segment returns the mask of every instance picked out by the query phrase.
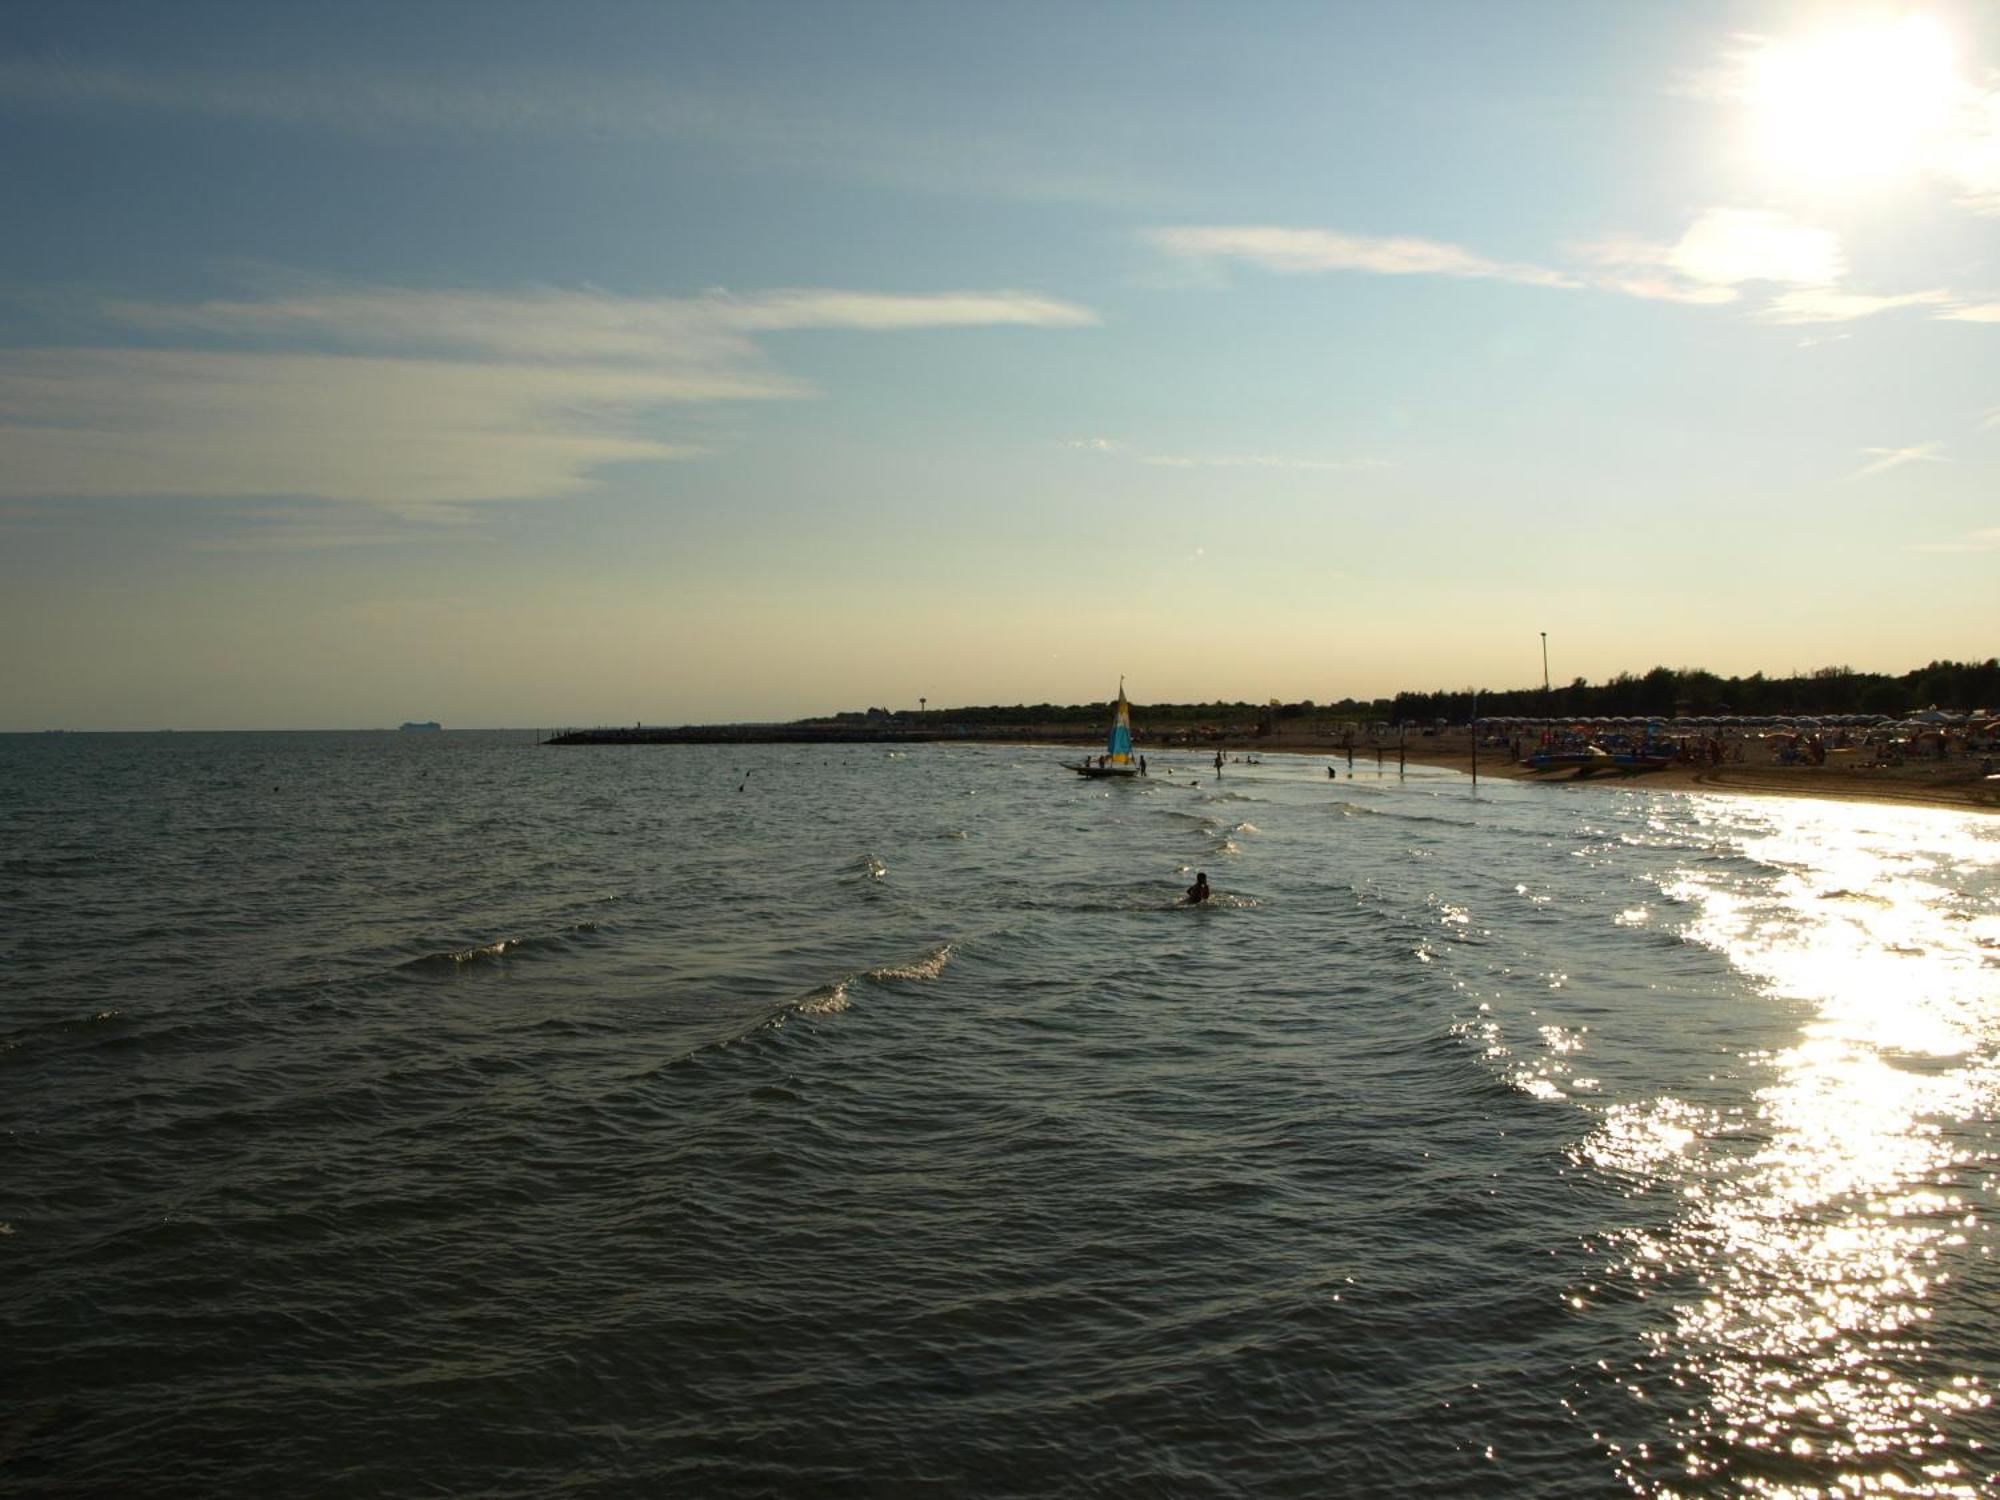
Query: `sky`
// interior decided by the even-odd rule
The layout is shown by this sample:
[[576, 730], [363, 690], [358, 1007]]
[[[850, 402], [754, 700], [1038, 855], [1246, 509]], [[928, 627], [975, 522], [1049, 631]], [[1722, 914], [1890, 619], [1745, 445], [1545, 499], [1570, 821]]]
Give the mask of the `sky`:
[[2000, 10], [1983, 4], [905, 4], [10, 4], [0, 37], [0, 730], [360, 727], [436, 718], [453, 727], [784, 719], [845, 709], [1106, 700], [1122, 675], [1135, 702], [1370, 697], [1408, 689], [1524, 686], [1570, 680], [1666, 666], [1777, 675], [1835, 665], [1885, 672], [2000, 650]]

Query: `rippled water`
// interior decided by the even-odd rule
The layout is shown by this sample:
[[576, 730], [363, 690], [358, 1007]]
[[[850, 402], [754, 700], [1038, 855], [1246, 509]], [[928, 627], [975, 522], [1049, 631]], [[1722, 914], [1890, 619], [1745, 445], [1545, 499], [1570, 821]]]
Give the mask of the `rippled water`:
[[[1922, 810], [1492, 783], [1276, 758], [1215, 777], [1193, 760], [1138, 786], [1083, 782], [1024, 748], [536, 748], [525, 735], [185, 735], [0, 739], [0, 1492], [26, 1494], [1757, 1494], [1995, 1494], [2000, 1283], [1993, 1256], [2000, 1083], [2000, 821]], [[1206, 910], [1176, 904], [1197, 868], [1220, 893]]]

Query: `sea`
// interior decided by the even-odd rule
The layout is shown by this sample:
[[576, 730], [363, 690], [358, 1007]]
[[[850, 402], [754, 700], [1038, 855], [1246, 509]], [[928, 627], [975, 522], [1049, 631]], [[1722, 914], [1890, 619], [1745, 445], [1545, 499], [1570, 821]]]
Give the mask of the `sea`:
[[2000, 818], [1930, 808], [1499, 781], [1345, 755], [1231, 761], [1150, 749], [1146, 780], [1112, 785], [1071, 775], [1053, 746], [540, 746], [531, 732], [20, 735], [0, 739], [0, 1494], [11, 1496], [1995, 1496], [2000, 1468]]

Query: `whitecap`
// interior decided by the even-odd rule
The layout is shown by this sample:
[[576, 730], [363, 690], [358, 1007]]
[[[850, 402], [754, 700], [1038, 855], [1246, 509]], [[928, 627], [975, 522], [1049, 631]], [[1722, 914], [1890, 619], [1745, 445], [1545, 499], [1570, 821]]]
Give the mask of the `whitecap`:
[[450, 952], [444, 956], [452, 963], [467, 964], [490, 958], [497, 958], [516, 951], [523, 946], [524, 940], [519, 938], [504, 938], [488, 944]]
[[948, 963], [953, 951], [953, 945], [947, 942], [938, 945], [920, 958], [907, 964], [882, 966], [867, 971], [866, 976], [870, 981], [909, 980], [930, 981], [938, 978]]
[[850, 1008], [846, 979], [822, 986], [810, 992], [792, 1007], [799, 1014], [809, 1016], [825, 1016], [841, 1013]]

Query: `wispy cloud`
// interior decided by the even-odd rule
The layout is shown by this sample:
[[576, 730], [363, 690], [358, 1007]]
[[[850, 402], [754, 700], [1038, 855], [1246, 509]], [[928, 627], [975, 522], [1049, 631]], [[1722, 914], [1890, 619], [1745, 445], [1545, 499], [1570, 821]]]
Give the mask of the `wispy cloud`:
[[366, 503], [408, 513], [489, 500], [550, 499], [582, 492], [607, 465], [697, 457], [702, 445], [666, 440], [644, 426], [648, 415], [687, 404], [794, 399], [815, 393], [810, 385], [775, 369], [753, 335], [791, 329], [901, 330], [973, 326], [1078, 327], [1096, 321], [1089, 310], [1037, 294], [990, 291], [911, 295], [800, 289], [745, 297], [626, 298], [598, 292], [429, 292], [373, 287], [191, 305], [119, 304], [110, 316], [158, 334], [196, 334], [230, 341], [234, 347], [15, 349], [0, 354], [0, 498], [306, 496]]
[[1953, 540], [1908, 544], [1906, 550], [1941, 553], [1973, 553], [2000, 552], [2000, 526], [1974, 529]]
[[265, 299], [184, 304], [115, 303], [107, 310], [117, 319], [159, 331], [202, 331], [233, 335], [308, 334], [350, 347], [427, 349], [477, 356], [540, 360], [581, 360], [666, 366], [755, 358], [749, 333], [812, 329], [886, 331], [979, 326], [1080, 327], [1098, 322], [1092, 310], [1030, 291], [989, 291], [895, 294], [824, 289], [788, 289], [741, 296], [718, 290], [693, 298], [645, 298], [546, 288], [517, 293], [428, 291], [373, 287], [323, 289]]
[[1846, 288], [1847, 260], [1837, 233], [1772, 211], [1714, 207], [1701, 212], [1675, 241], [1659, 241], [1628, 234], [1610, 234], [1571, 246], [1575, 269], [1495, 261], [1463, 246], [1417, 238], [1358, 236], [1331, 230], [1256, 226], [1182, 226], [1149, 230], [1145, 237], [1157, 248], [1186, 262], [1236, 261], [1286, 275], [1352, 273], [1492, 279], [1563, 289], [1594, 289], [1649, 300], [1713, 307], [1738, 302], [1754, 287], [1771, 293], [1750, 315], [1780, 325], [1846, 322], [1900, 308], [1941, 307], [1936, 316], [1972, 321], [2000, 321], [2000, 304], [1959, 305], [1953, 293], [1940, 289], [1884, 294]]
[[1549, 287], [1575, 287], [1583, 284], [1567, 274], [1539, 266], [1496, 261], [1459, 246], [1420, 238], [1359, 236], [1330, 230], [1259, 225], [1162, 227], [1146, 232], [1152, 243], [1175, 257], [1244, 261], [1284, 275], [1349, 271], [1388, 275], [1428, 275], [1509, 281]]
[[1947, 462], [1942, 453], [1943, 443], [1931, 442], [1902, 448], [1869, 447], [1858, 450], [1860, 455], [1872, 460], [1844, 477], [1847, 482], [1859, 481], [1875, 477], [1913, 462]]
[[1378, 459], [1335, 459], [1256, 454], [1199, 455], [1151, 453], [1113, 439], [1091, 438], [1070, 441], [1065, 446], [1073, 449], [1115, 456], [1147, 466], [1180, 469], [1226, 469], [1243, 468], [1289, 471], [1348, 472], [1388, 468], [1393, 466], [1389, 461]]
[[1961, 102], [1958, 112], [1960, 127], [1939, 153], [1943, 171], [1957, 184], [1959, 206], [1985, 216], [2000, 216], [2000, 71], [1987, 73], [1987, 87]]
[[1167, 253], [1188, 260], [1235, 260], [1281, 274], [1363, 273], [1389, 275], [1430, 275], [1507, 281], [1560, 289], [1594, 288], [1652, 300], [1711, 306], [1738, 300], [1743, 284], [1759, 282], [1814, 288], [1834, 286], [1845, 273], [1844, 256], [1836, 234], [1768, 212], [1715, 207], [1702, 213], [1674, 243], [1657, 242], [1630, 235], [1611, 235], [1573, 247], [1579, 270], [1499, 261], [1462, 246], [1419, 238], [1358, 236], [1332, 230], [1255, 226], [1182, 226], [1149, 230], [1149, 242]]
[[1151, 230], [1148, 237], [1159, 248], [1180, 257], [1241, 260], [1283, 274], [1346, 272], [1495, 279], [1566, 289], [1596, 286], [1640, 296], [1699, 303], [1733, 300], [1739, 284], [1756, 281], [1815, 286], [1831, 285], [1844, 275], [1844, 260], [1837, 235], [1769, 212], [1716, 208], [1704, 212], [1675, 243], [1663, 244], [1627, 236], [1609, 237], [1577, 247], [1580, 257], [1592, 266], [1619, 273], [1610, 276], [1493, 260], [1465, 247], [1418, 238], [1357, 236], [1330, 230], [1256, 226], [1183, 226]]
[[17, 498], [318, 496], [408, 510], [493, 499], [543, 499], [578, 493], [606, 464], [687, 456], [689, 449], [633, 431], [631, 413], [678, 402], [799, 395], [804, 388], [770, 373], [712, 371], [697, 380], [688, 373], [230, 351], [97, 349], [8, 351], [0, 356], [0, 496]]
[[1789, 325], [1851, 321], [1897, 308], [1949, 303], [1949, 294], [1941, 290], [1892, 295], [1880, 295], [1843, 291], [1829, 287], [1808, 287], [1782, 292], [1754, 315], [1760, 320]]
[[1985, 323], [2000, 323], [2000, 302], [1988, 302], [1955, 306], [1935, 315], [1939, 320]]
[[1736, 300], [1739, 286], [1753, 281], [1812, 287], [1829, 287], [1843, 277], [1846, 265], [1838, 237], [1829, 231], [1802, 224], [1775, 213], [1727, 208], [1708, 209], [1671, 245], [1631, 236], [1609, 236], [1577, 247], [1579, 255], [1614, 274], [1600, 284], [1639, 297], [1703, 304]]
[[47, 112], [134, 116], [174, 114], [345, 134], [377, 142], [497, 138], [676, 145], [708, 151], [754, 169], [878, 182], [951, 195], [987, 195], [1024, 200], [1138, 204], [1158, 197], [1131, 169], [1138, 125], [1106, 112], [1050, 128], [1051, 101], [1023, 103], [1015, 114], [988, 112], [971, 130], [955, 97], [937, 96], [924, 129], [912, 129], [906, 114], [914, 101], [901, 95], [892, 109], [875, 99], [664, 77], [654, 70], [581, 69], [553, 64], [398, 67], [382, 65], [174, 68], [17, 57], [0, 61], [0, 103]]

